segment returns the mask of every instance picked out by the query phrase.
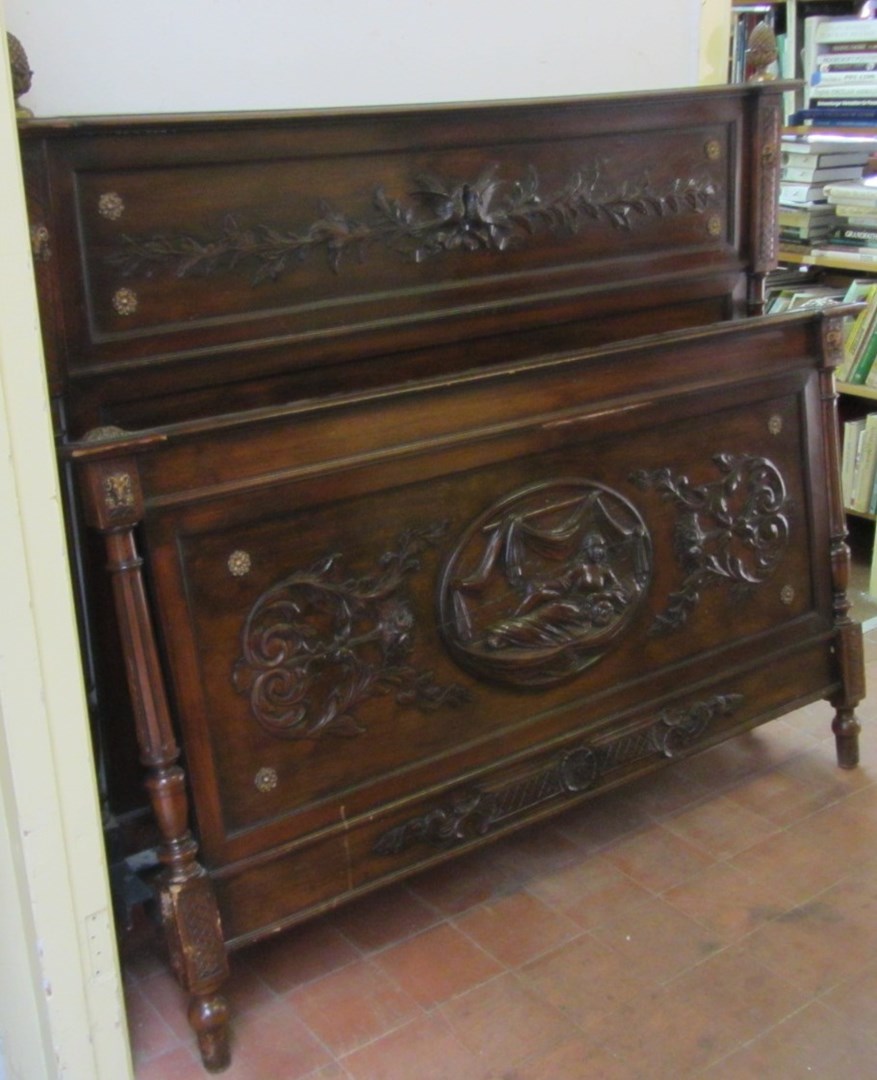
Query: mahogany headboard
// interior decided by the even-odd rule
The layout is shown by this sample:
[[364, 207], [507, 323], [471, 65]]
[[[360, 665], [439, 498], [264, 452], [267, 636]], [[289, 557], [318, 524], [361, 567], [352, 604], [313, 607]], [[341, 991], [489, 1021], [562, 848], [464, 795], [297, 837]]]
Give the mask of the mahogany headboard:
[[98, 424], [118, 423], [128, 429], [487, 365], [532, 355], [720, 320], [760, 308], [762, 277], [776, 257], [777, 152], [783, 83], [559, 100], [309, 113], [24, 121], [21, 136], [51, 384], [61, 432], [77, 437]]

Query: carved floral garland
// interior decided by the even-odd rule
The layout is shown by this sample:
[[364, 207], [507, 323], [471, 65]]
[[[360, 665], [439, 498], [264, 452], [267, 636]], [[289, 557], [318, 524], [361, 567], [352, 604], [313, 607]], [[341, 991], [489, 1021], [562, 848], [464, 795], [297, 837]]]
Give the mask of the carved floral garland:
[[499, 166], [491, 165], [473, 182], [454, 183], [430, 174], [419, 175], [407, 201], [390, 198], [381, 185], [374, 190], [372, 216], [361, 220], [322, 201], [320, 217], [300, 231], [284, 231], [267, 224], [246, 225], [230, 214], [218, 235], [206, 240], [187, 234], [159, 234], [145, 238], [123, 236], [124, 250], [109, 258], [127, 276], [167, 269], [180, 278], [199, 274], [205, 276], [246, 266], [252, 269], [252, 284], [276, 279], [306, 259], [313, 250], [324, 250], [330, 266], [337, 273], [345, 257], [365, 258], [368, 248], [377, 244], [420, 262], [450, 251], [503, 251], [541, 231], [577, 234], [586, 222], [602, 223], [621, 230], [630, 230], [636, 220], [703, 213], [716, 198], [716, 184], [708, 174], [671, 180], [662, 190], [655, 190], [647, 176], [638, 182], [625, 181], [617, 191], [606, 190], [598, 166], [575, 171], [558, 190], [543, 195], [537, 170], [531, 165], [522, 180], [508, 181], [497, 177]]

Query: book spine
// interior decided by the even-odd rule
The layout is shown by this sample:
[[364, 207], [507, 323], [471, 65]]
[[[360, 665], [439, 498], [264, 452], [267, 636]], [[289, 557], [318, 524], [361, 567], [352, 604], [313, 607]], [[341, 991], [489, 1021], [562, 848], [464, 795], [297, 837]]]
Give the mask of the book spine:
[[867, 213], [867, 208], [863, 207], [845, 206], [837, 205], [835, 208], [838, 219], [843, 219], [843, 224], [848, 226], [869, 228], [873, 227], [877, 228], [877, 209], [872, 213]]
[[871, 64], [858, 70], [848, 68], [837, 70], [819, 68], [811, 74], [811, 85], [820, 89], [839, 86], [847, 86], [856, 87], [859, 83], [873, 87], [877, 74]]
[[864, 72], [877, 70], [877, 52], [856, 52], [854, 53], [836, 53], [824, 55], [817, 59], [817, 72], [824, 73]]
[[844, 506], [849, 507], [851, 499], [857, 460], [859, 453], [860, 436], [864, 433], [864, 420], [854, 420], [845, 422], [843, 429], [842, 466], [841, 482]]
[[783, 150], [781, 159], [783, 168], [813, 169], [822, 168], [857, 168], [861, 170], [867, 162], [868, 155], [858, 155], [834, 153], [821, 153], [804, 154], [790, 153]]
[[872, 487], [874, 483], [875, 467], [877, 463], [877, 415], [872, 414], [867, 418], [862, 439], [861, 461], [858, 474], [851, 498], [851, 507], [861, 512], [866, 512], [870, 504]]
[[868, 57], [872, 54], [877, 52], [877, 33], [874, 40], [851, 43], [845, 42], [822, 42], [821, 56], [855, 57]]
[[838, 82], [834, 83], [816, 83], [811, 94], [811, 103], [819, 107], [818, 103], [822, 101], [851, 101], [854, 107], [863, 100], [870, 100], [877, 97], [877, 78], [870, 74], [866, 80], [859, 83]]
[[782, 181], [808, 182], [812, 183], [818, 181], [828, 182], [833, 180], [856, 179], [861, 175], [861, 168], [856, 167], [824, 168], [802, 168], [791, 166], [783, 166]]
[[844, 488], [844, 503], [847, 508], [853, 508], [854, 498], [861, 466], [865, 428], [864, 420], [850, 426], [847, 435], [850, 440], [850, 460], [848, 468], [848, 480]]
[[[877, 266], [877, 251], [870, 251], [866, 252], [858, 251], [849, 251], [839, 246], [835, 252], [840, 260], [848, 264], [855, 264], [872, 269]], [[828, 247], [824, 246], [820, 249], [825, 253], [832, 253], [832, 249]]]
[[860, 48], [860, 43], [864, 42], [873, 43], [877, 42], [877, 21], [854, 18], [836, 18], [823, 21], [816, 26], [813, 39], [817, 45], [833, 43], [845, 45], [847, 49]]
[[877, 208], [877, 187], [867, 187], [863, 185], [856, 185], [854, 181], [824, 184], [824, 190], [826, 198], [833, 203], [846, 206], [850, 205], [858, 207], [862, 210], [866, 208]]
[[790, 116], [790, 126], [798, 126], [808, 121], [825, 126], [860, 126], [873, 127], [877, 122], [877, 106], [857, 105], [853, 106], [843, 105], [839, 102], [835, 102], [829, 105], [815, 106], [799, 110]]
[[877, 335], [874, 331], [874, 325], [872, 321], [871, 326], [870, 337], [864, 342], [857, 360], [849, 375], [849, 382], [854, 385], [864, 385], [872, 366], [877, 352]]
[[813, 248], [823, 252], [832, 252], [844, 258], [847, 254], [854, 255], [860, 255], [869, 254], [877, 258], [877, 246], [864, 244], [860, 245], [838, 241], [831, 239], [822, 239], [818, 240], [814, 240], [812, 244]]
[[872, 228], [866, 227], [853, 227], [847, 226], [836, 229], [834, 233], [834, 240], [856, 243], [877, 244], [877, 227]]
[[800, 204], [820, 200], [824, 198], [822, 185], [816, 185], [788, 183], [780, 183], [780, 201]]

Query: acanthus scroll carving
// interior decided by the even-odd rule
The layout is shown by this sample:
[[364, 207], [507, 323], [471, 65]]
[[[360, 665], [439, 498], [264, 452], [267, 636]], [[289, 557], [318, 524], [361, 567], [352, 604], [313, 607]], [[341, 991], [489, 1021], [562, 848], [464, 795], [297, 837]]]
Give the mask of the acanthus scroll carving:
[[766, 458], [750, 455], [717, 454], [713, 459], [723, 475], [718, 481], [693, 486], [685, 475], [674, 476], [668, 468], [636, 472], [631, 479], [643, 489], [654, 489], [676, 504], [680, 512], [674, 532], [674, 547], [677, 561], [685, 576], [679, 590], [671, 594], [666, 610], [657, 616], [654, 631], [676, 629], [685, 624], [689, 615], [699, 602], [704, 588], [723, 582], [741, 591], [759, 585], [771, 576], [788, 544], [790, 504], [783, 478], [777, 467]]
[[529, 166], [521, 179], [502, 179], [498, 164], [491, 165], [473, 180], [458, 182], [431, 175], [416, 176], [413, 190], [403, 199], [391, 198], [381, 185], [374, 190], [370, 214], [359, 217], [322, 202], [320, 217], [293, 232], [268, 223], [245, 224], [235, 215], [227, 216], [221, 230], [209, 237], [178, 233], [162, 233], [144, 237], [122, 236], [123, 250], [109, 257], [128, 276], [166, 271], [182, 277], [248, 269], [253, 284], [276, 278], [300, 265], [313, 251], [322, 251], [335, 272], [349, 256], [363, 262], [370, 247], [379, 246], [420, 262], [451, 251], [502, 251], [531, 240], [539, 233], [577, 233], [588, 224], [609, 226], [626, 232], [643, 220], [702, 213], [717, 200], [718, 184], [701, 166], [694, 175], [676, 178], [657, 188], [644, 173], [641, 180], [626, 180], [613, 188], [603, 178], [600, 163], [578, 169], [555, 189], [546, 191], [535, 167]]
[[483, 677], [509, 685], [537, 686], [553, 684], [580, 672], [597, 660], [631, 617], [644, 596], [651, 573], [651, 548], [647, 530], [635, 507], [615, 491], [585, 480], [569, 479], [536, 484], [522, 488], [490, 507], [466, 530], [443, 570], [439, 595], [440, 621], [446, 644], [459, 663]]
[[266, 731], [285, 739], [309, 739], [328, 735], [352, 737], [365, 732], [356, 709], [370, 698], [394, 692], [397, 703], [426, 710], [459, 705], [470, 698], [467, 689], [457, 684], [440, 685], [429, 670], [419, 670], [409, 663], [415, 629], [415, 615], [404, 589], [405, 579], [420, 567], [420, 554], [445, 534], [445, 523], [406, 530], [395, 547], [381, 557], [377, 574], [359, 579], [343, 575], [340, 554], [331, 554], [305, 571], [297, 571], [265, 592], [253, 605], [242, 630], [242, 653], [233, 670], [233, 686], [248, 697], [253, 715]]

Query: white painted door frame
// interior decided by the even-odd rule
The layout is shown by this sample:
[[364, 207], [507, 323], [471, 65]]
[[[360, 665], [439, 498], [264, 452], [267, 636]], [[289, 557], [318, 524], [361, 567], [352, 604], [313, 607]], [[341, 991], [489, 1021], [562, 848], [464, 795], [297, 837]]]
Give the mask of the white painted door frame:
[[0, 632], [0, 937], [0, 1080], [124, 1080], [132, 1075], [81, 669], [39, 332], [3, 13], [0, 9], [0, 192]]

